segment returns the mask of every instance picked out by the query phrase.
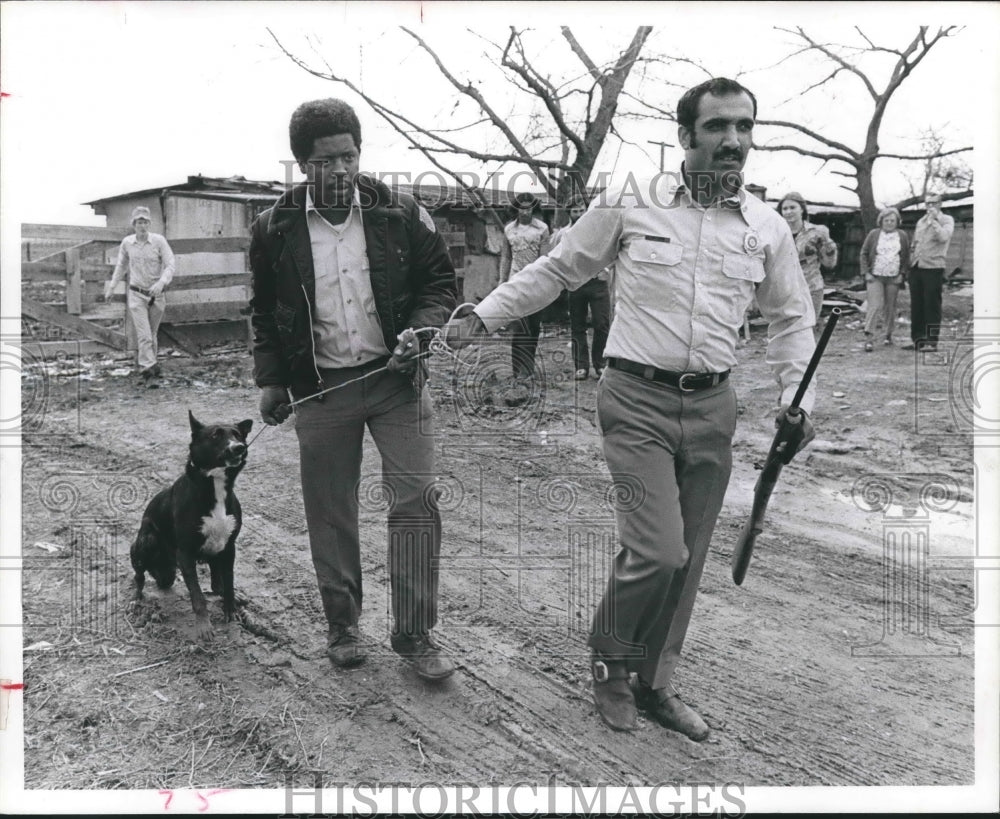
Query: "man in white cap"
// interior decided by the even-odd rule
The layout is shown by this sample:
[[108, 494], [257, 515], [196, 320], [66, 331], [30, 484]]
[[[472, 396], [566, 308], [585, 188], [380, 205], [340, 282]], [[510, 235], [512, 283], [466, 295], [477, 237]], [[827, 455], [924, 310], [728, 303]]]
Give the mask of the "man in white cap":
[[159, 387], [160, 366], [157, 360], [157, 331], [164, 314], [165, 302], [163, 291], [172, 279], [174, 270], [174, 256], [164, 236], [149, 231], [151, 222], [149, 207], [138, 206], [132, 211], [131, 220], [135, 232], [122, 241], [116, 266], [112, 277], [105, 287], [104, 300], [109, 301], [117, 283], [127, 276], [126, 303], [135, 329], [138, 347], [137, 360], [141, 376], [149, 387]]

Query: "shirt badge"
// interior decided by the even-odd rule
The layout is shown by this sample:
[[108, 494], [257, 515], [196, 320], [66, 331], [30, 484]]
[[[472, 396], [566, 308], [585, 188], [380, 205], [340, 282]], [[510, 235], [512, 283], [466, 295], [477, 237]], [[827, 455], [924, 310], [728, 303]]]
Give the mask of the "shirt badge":
[[748, 254], [753, 254], [760, 248], [760, 238], [756, 231], [752, 229], [749, 229], [744, 236], [743, 243], [744, 251]]

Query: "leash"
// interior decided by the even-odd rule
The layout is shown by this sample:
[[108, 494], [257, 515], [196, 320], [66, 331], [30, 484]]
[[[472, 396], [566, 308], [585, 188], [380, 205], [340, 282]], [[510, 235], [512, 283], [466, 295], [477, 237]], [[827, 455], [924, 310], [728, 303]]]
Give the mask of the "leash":
[[[414, 341], [419, 339], [420, 334], [427, 333], [431, 335], [427, 351], [415, 355], [409, 360], [416, 360], [435, 353], [445, 355], [453, 359], [459, 365], [468, 366], [447, 344], [442, 337], [440, 328], [434, 327], [426, 327], [415, 330], [411, 329], [404, 330], [399, 338], [400, 343], [407, 337], [405, 348], [412, 348]], [[283, 405], [291, 408], [322, 395], [338, 390], [368, 378], [382, 372], [390, 371], [387, 364], [355, 378], [304, 397]], [[465, 308], [473, 308], [477, 305], [470, 303], [464, 303], [457, 306], [448, 319], [449, 324]], [[265, 430], [277, 425], [265, 425], [250, 440], [247, 444], [248, 448]]]

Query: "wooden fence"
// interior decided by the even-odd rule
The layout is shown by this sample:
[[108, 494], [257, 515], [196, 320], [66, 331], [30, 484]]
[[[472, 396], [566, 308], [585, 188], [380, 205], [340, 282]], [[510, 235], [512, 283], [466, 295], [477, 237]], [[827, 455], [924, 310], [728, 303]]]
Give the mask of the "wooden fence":
[[[60, 329], [70, 336], [88, 340], [87, 349], [135, 350], [136, 345], [130, 317], [124, 307], [126, 288], [120, 284], [110, 304], [103, 301], [104, 288], [115, 268], [110, 262], [129, 229], [37, 224], [22, 224], [22, 314]], [[214, 237], [168, 240], [176, 259], [176, 273], [166, 292], [166, 312], [160, 328], [161, 341], [197, 355], [202, 344], [243, 339], [250, 343], [249, 308], [250, 283], [248, 258], [249, 237]], [[458, 275], [460, 291], [465, 270], [466, 235], [461, 231], [442, 232]], [[31, 298], [29, 284], [58, 283], [59, 302]], [[42, 349], [68, 348], [70, 342], [38, 342]]]
[[[120, 285], [109, 304], [103, 301], [104, 286], [111, 278], [115, 266], [108, 261], [129, 231], [125, 229], [52, 225], [22, 224], [22, 243], [38, 240], [73, 244], [32, 261], [22, 260], [22, 314], [116, 350], [135, 350], [134, 332], [125, 306], [125, 285]], [[248, 236], [168, 240], [176, 258], [177, 271], [166, 293], [167, 308], [160, 332], [169, 342], [195, 355], [202, 343], [248, 337], [249, 268], [247, 258]], [[30, 298], [24, 284], [49, 282], [66, 286], [59, 303]], [[124, 317], [124, 332], [106, 325], [120, 323]]]

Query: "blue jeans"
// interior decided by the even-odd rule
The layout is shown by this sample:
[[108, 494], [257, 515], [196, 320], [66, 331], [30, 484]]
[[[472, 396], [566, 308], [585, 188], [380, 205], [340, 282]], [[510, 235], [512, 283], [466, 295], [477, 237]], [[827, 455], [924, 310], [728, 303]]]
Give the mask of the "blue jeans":
[[[322, 401], [310, 400], [296, 407], [296, 427], [300, 448], [301, 482], [313, 562], [328, 624], [333, 627], [357, 624], [362, 605], [362, 579], [359, 534], [359, 489], [365, 501], [388, 506], [388, 565], [395, 632], [413, 635], [427, 632], [436, 624], [441, 522], [435, 478], [434, 446], [430, 399], [425, 389], [418, 394], [409, 376], [382, 372], [324, 395]], [[382, 457], [381, 482], [362, 481], [361, 470], [364, 432], [366, 425]], [[325, 388], [341, 384], [380, 366], [381, 360], [366, 366], [320, 371]]]

